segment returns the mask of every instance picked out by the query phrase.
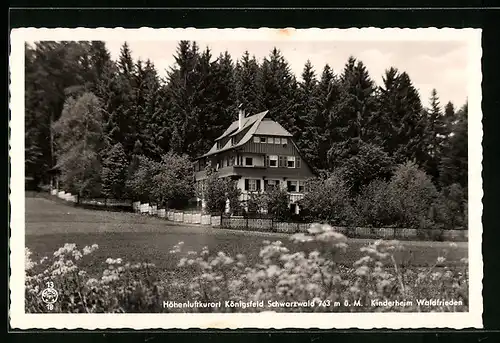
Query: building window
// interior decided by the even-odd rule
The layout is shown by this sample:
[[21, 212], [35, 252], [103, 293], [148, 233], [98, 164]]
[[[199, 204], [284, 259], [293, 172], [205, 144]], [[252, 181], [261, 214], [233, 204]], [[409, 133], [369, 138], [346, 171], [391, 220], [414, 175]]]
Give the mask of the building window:
[[245, 160], [245, 165], [248, 166], [252, 166], [253, 164], [253, 158], [249, 157], [246, 157]]
[[268, 139], [268, 143], [270, 144], [274, 144], [274, 138], [273, 137], [269, 137]]
[[287, 191], [290, 192], [297, 192], [297, 183], [299, 182], [295, 181], [287, 181]]
[[230, 166], [234, 166], [235, 164], [235, 156], [231, 156], [230, 159]]
[[257, 179], [245, 179], [245, 191], [253, 192], [261, 190], [260, 189], [260, 184], [261, 180]]
[[265, 180], [264, 182], [265, 190], [268, 190], [273, 188], [274, 187], [278, 187], [279, 185], [279, 180]]
[[287, 159], [287, 167], [290, 168], [295, 168], [295, 157], [293, 156], [288, 156]]
[[276, 144], [280, 144], [281, 143], [281, 139], [279, 138], [274, 138], [274, 143]]
[[232, 137], [231, 140], [231, 145], [235, 145], [236, 143], [236, 137]]
[[249, 182], [249, 186], [248, 190], [251, 191], [255, 191], [257, 190], [256, 181], [255, 179], [250, 179]]
[[269, 167], [278, 167], [278, 156], [276, 155], [272, 155], [268, 156], [269, 158]]
[[266, 137], [260, 137], [260, 143], [266, 143]]
[[285, 145], [287, 144], [287, 138], [281, 138], [281, 143]]
[[254, 143], [260, 143], [260, 137], [256, 136], [254, 136], [253, 139]]
[[304, 192], [305, 188], [304, 182], [302, 181], [303, 182], [299, 182], [299, 192], [302, 193]]

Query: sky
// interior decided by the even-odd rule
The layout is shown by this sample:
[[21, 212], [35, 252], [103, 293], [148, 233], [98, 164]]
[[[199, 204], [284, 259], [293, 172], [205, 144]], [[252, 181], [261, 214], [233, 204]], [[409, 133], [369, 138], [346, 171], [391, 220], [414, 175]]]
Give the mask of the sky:
[[[442, 106], [451, 101], [457, 109], [467, 101], [467, 88], [468, 48], [466, 42], [460, 41], [328, 41], [257, 41], [225, 41], [221, 40], [213, 41], [197, 41], [201, 50], [208, 46], [212, 51], [214, 57], [227, 50], [234, 59], [240, 58], [246, 49], [260, 61], [275, 47], [281, 51], [288, 62], [292, 70], [299, 79], [305, 63], [309, 59], [315, 68], [318, 78], [325, 64], [329, 64], [333, 69], [335, 73], [340, 73], [348, 59], [351, 55], [365, 64], [370, 75], [377, 85], [382, 85], [382, 77], [386, 69], [393, 67], [408, 73], [413, 83], [419, 92], [423, 105], [428, 106], [432, 88], [436, 88]], [[173, 65], [175, 52], [178, 42], [173, 40], [153, 41], [129, 40], [128, 43], [134, 59], [149, 59], [153, 61], [161, 76], [166, 76], [166, 72]], [[117, 59], [123, 40], [110, 40], [105, 41], [113, 59]]]

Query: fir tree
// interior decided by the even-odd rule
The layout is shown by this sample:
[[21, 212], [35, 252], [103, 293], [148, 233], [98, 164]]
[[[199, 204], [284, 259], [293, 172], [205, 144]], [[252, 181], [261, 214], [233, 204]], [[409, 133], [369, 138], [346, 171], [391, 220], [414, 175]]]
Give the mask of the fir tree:
[[259, 81], [262, 88], [262, 106], [269, 111], [269, 117], [279, 123], [293, 135], [297, 137], [299, 129], [296, 125], [297, 119], [297, 113], [294, 108], [294, 91], [296, 88], [296, 79], [292, 74], [289, 65], [279, 50], [275, 47], [271, 52], [269, 56], [265, 58], [262, 64]]
[[308, 60], [305, 65], [297, 93], [297, 106], [298, 113], [296, 125], [302, 129], [297, 135], [297, 143], [306, 160], [313, 164], [314, 169], [318, 167], [318, 151], [320, 138], [319, 135], [321, 128], [317, 126], [318, 110], [317, 102], [318, 104], [318, 91], [317, 89], [318, 85], [311, 62]]
[[440, 175], [439, 176], [441, 186], [448, 186], [454, 183], [460, 184], [463, 189], [467, 190], [468, 184], [468, 105], [466, 104], [458, 110], [452, 122], [451, 133], [444, 146], [439, 166]]
[[424, 149], [424, 143], [422, 138], [425, 132], [424, 119], [422, 116], [422, 107], [418, 92], [414, 87], [409, 77], [405, 72], [400, 73], [394, 67], [387, 70], [383, 79], [384, 85], [380, 89], [380, 93], [378, 99], [378, 121], [372, 124], [377, 130], [380, 138], [379, 142], [383, 145], [386, 151], [394, 158], [397, 163], [404, 163], [407, 161], [415, 161], [421, 164], [425, 161], [425, 156], [421, 153]]
[[[235, 70], [235, 76], [236, 104], [242, 104], [248, 114], [254, 114], [265, 110], [261, 103], [261, 95], [262, 91], [260, 87], [259, 79], [260, 68], [254, 56], [250, 57], [249, 51], [245, 51], [245, 53], [237, 63]], [[235, 114], [234, 119], [237, 119]]]
[[426, 143], [426, 147], [427, 159], [425, 163], [425, 168], [428, 174], [432, 176], [435, 181], [438, 177], [438, 165], [441, 158], [444, 143], [449, 133], [446, 125], [445, 118], [441, 110], [439, 99], [436, 89], [432, 89], [430, 100], [430, 106], [426, 111], [426, 117], [427, 125], [424, 139]]
[[121, 199], [124, 195], [124, 191], [127, 173], [127, 157], [121, 143], [117, 143], [107, 152], [107, 156], [102, 163], [102, 168], [101, 175], [103, 195], [109, 198]]
[[332, 144], [328, 153], [329, 161], [331, 167], [341, 166], [342, 161], [357, 153], [360, 147], [361, 140], [370, 139], [370, 124], [373, 120], [373, 116], [375, 112], [374, 82], [370, 78], [366, 69], [362, 62], [356, 60], [352, 57], [350, 57], [340, 78], [341, 88], [339, 99], [330, 115], [331, 139]]

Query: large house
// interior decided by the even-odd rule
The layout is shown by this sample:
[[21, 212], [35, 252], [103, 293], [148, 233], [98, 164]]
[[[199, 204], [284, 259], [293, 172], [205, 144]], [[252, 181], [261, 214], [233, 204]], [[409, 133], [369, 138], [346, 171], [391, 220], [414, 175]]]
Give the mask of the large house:
[[[287, 189], [290, 195], [290, 208], [293, 213], [299, 213], [299, 207], [296, 203], [303, 195], [306, 179], [314, 175], [307, 162], [303, 159], [297, 146], [293, 140], [292, 135], [278, 123], [267, 118], [268, 111], [263, 112], [249, 116], [245, 116], [245, 112], [240, 108], [238, 119], [231, 124], [221, 136], [217, 138], [211, 149], [195, 161], [195, 177], [197, 184], [203, 183], [207, 176], [205, 171], [207, 166], [210, 166], [218, 172], [219, 177], [229, 177], [237, 182], [237, 186], [242, 190], [242, 201], [252, 192], [265, 192], [269, 186], [279, 186]], [[199, 198], [203, 207], [205, 201]]]

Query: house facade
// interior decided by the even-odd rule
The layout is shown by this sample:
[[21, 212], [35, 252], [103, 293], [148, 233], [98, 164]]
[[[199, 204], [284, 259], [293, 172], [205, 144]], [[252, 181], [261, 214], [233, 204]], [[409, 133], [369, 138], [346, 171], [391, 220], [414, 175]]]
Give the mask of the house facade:
[[[306, 180], [314, 175], [307, 162], [303, 159], [297, 146], [293, 140], [291, 134], [278, 123], [267, 118], [268, 111], [248, 116], [240, 108], [238, 119], [231, 124], [221, 136], [217, 138], [210, 150], [195, 161], [195, 178], [198, 186], [206, 180], [206, 167], [209, 166], [218, 172], [219, 177], [228, 177], [234, 179], [242, 193], [242, 201], [247, 199], [250, 192], [264, 192], [271, 186], [278, 186], [286, 189], [290, 195], [290, 208], [292, 212], [297, 213], [301, 210], [296, 202], [302, 198]], [[199, 198], [203, 207], [205, 200]]]

